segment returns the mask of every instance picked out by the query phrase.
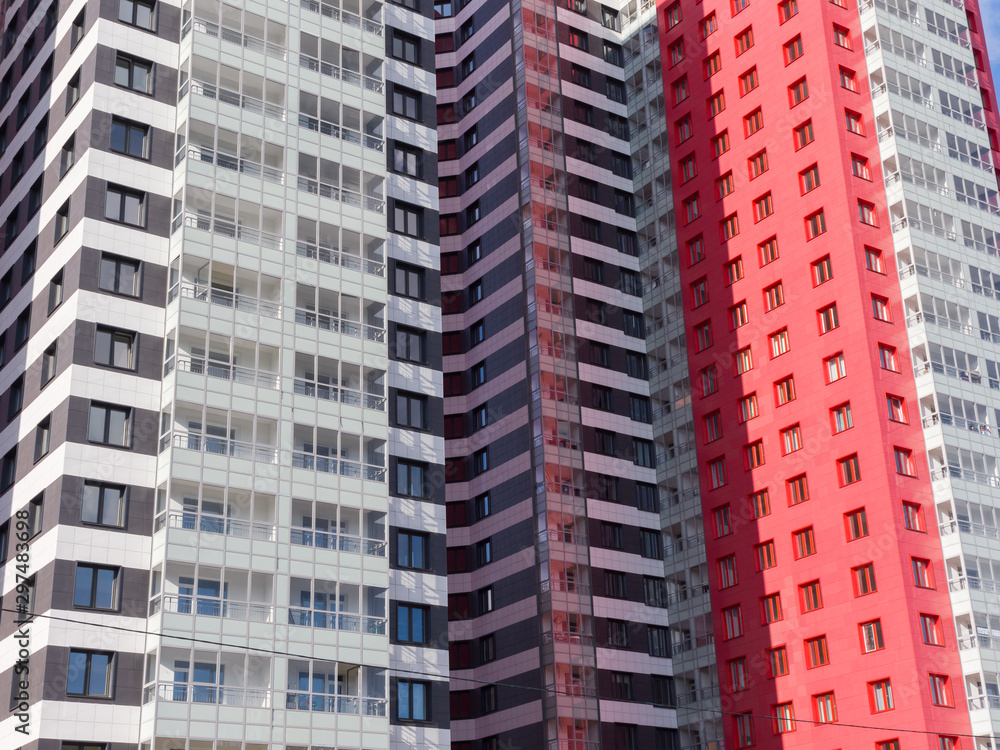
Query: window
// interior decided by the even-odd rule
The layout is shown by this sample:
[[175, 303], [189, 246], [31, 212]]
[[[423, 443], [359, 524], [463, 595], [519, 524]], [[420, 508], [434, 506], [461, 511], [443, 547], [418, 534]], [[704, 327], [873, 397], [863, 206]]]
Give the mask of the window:
[[399, 325], [396, 330], [395, 343], [395, 352], [397, 359], [405, 361], [426, 362], [426, 337], [423, 331], [404, 327]]
[[868, 563], [864, 565], [852, 568], [852, 572], [854, 581], [854, 593], [856, 597], [867, 595], [876, 592], [877, 590], [873, 563]]
[[820, 335], [825, 334], [839, 327], [839, 316], [836, 304], [832, 304], [817, 311], [819, 321]]
[[771, 215], [774, 212], [773, 201], [771, 193], [767, 193], [754, 201], [753, 206], [755, 223], [759, 222]]
[[633, 677], [632, 673], [612, 672], [611, 676], [612, 698], [616, 700], [635, 700]]
[[595, 451], [600, 454], [612, 456], [616, 454], [616, 441], [617, 433], [607, 430], [601, 430], [599, 429], [595, 431]]
[[811, 119], [796, 127], [793, 131], [795, 149], [796, 151], [806, 146], [814, 140], [814, 134]]
[[633, 464], [649, 468], [655, 468], [656, 463], [654, 445], [652, 441], [638, 438], [633, 438]]
[[789, 672], [789, 665], [788, 661], [787, 650], [785, 646], [778, 646], [778, 647], [767, 649], [768, 665], [768, 678], [774, 678], [787, 675]]
[[713, 509], [713, 517], [715, 528], [715, 536], [718, 538], [729, 535], [732, 531], [730, 506], [727, 504]]
[[935, 587], [931, 560], [916, 558], [911, 558], [911, 564], [913, 575], [914, 584], [918, 587], [931, 589]]
[[677, 143], [678, 145], [690, 139], [693, 133], [692, 128], [691, 116], [686, 116], [679, 120], [678, 120], [675, 126], [676, 130]]
[[640, 548], [641, 556], [650, 559], [656, 559], [658, 560], [663, 558], [663, 552], [661, 534], [659, 531], [640, 529]]
[[656, 513], [659, 513], [658, 491], [656, 486], [643, 483], [635, 483], [637, 510]]
[[793, 705], [791, 702], [776, 705], [773, 707], [774, 717], [772, 721], [774, 734], [778, 735], [795, 731], [795, 725]]
[[745, 656], [727, 662], [729, 668], [730, 680], [730, 687], [733, 692], [738, 692], [747, 689], [748, 685], [747, 674], [747, 664]]
[[732, 15], [734, 16], [746, 8], [749, 4], [749, 0], [731, 0], [731, 5]]
[[741, 55], [754, 45], [754, 40], [752, 27], [748, 27], [735, 36], [735, 46], [737, 56]]
[[81, 519], [83, 523], [114, 527], [120, 527], [124, 524], [125, 512], [126, 490], [125, 486], [102, 483], [85, 482], [83, 492], [81, 511]]
[[846, 532], [848, 541], [859, 539], [869, 535], [866, 512], [864, 507], [844, 514]]
[[835, 24], [833, 27], [833, 40], [836, 45], [848, 49], [853, 49], [850, 32], [849, 29], [843, 27]]
[[647, 630], [648, 652], [650, 656], [665, 658], [669, 658], [671, 654], [668, 628], [650, 625]]
[[131, 408], [92, 402], [90, 408], [88, 434], [88, 441], [122, 447], [129, 447], [131, 439]]
[[700, 21], [699, 26], [701, 36], [703, 39], [708, 37], [718, 29], [718, 20], [715, 12], [713, 10], [707, 17]]
[[735, 377], [741, 375], [753, 369], [753, 359], [750, 347], [746, 347], [737, 351], [733, 356], [733, 368]]
[[105, 218], [113, 221], [125, 223], [133, 226], [144, 227], [145, 223], [146, 193], [134, 191], [119, 186], [109, 185], [106, 192], [105, 211]]
[[748, 471], [763, 465], [765, 462], [763, 444], [763, 440], [759, 440], [744, 446], [744, 465]]
[[720, 70], [722, 65], [721, 60], [721, 56], [719, 52], [715, 52], [706, 58], [703, 63], [704, 78], [708, 79]]
[[810, 556], [816, 553], [814, 530], [811, 526], [792, 533], [794, 555], [795, 559], [799, 559]]
[[858, 213], [860, 222], [869, 226], [878, 227], [878, 222], [877, 213], [874, 204], [864, 201], [858, 200]]
[[60, 179], [66, 174], [75, 162], [75, 136], [71, 136], [62, 147], [60, 154]]
[[707, 102], [708, 110], [708, 117], [714, 117], [724, 111], [726, 106], [724, 91], [719, 91], [719, 92], [710, 97]]
[[489, 493], [485, 493], [475, 498], [475, 506], [476, 520], [481, 520], [491, 515], [492, 506]]
[[148, 159], [149, 127], [113, 116], [111, 125], [110, 148], [115, 152], [139, 158]]
[[731, 171], [721, 177], [716, 179], [715, 183], [716, 189], [716, 197], [719, 201], [733, 192], [735, 188], [735, 181]]
[[114, 79], [115, 84], [143, 94], [153, 94], [153, 64], [118, 52], [116, 56]]
[[820, 724], [836, 722], [837, 716], [835, 700], [833, 692], [813, 696], [813, 704], [815, 721]]
[[571, 27], [569, 27], [568, 42], [572, 46], [585, 51], [589, 50], [589, 37], [587, 32]]
[[786, 480], [786, 486], [789, 505], [796, 505], [809, 500], [809, 494], [806, 474], [803, 474]]
[[718, 585], [719, 589], [725, 589], [735, 586], [738, 582], [735, 554], [717, 560]]
[[[72, 76], [67, 85], [66, 92], [66, 111], [68, 112], [76, 103], [80, 97], [81, 92], [80, 71]], [[9, 85], [5, 77], [4, 82], [8, 87], [4, 91], [9, 92]], [[8, 92], [5, 96], [0, 96], [0, 99], [5, 99], [10, 96]]]
[[427, 630], [429, 611], [427, 607], [403, 603], [398, 603], [396, 610], [396, 637], [399, 642], [404, 643], [422, 644], [427, 643]]
[[812, 214], [805, 219], [807, 241], [810, 240], [826, 232], [825, 213], [821, 210]]
[[70, 49], [73, 50], [85, 34], [85, 7], [76, 17], [73, 22], [70, 35]]
[[745, 300], [729, 308], [730, 326], [732, 331], [748, 323], [747, 305]]
[[896, 473], [905, 476], [916, 476], [916, 469], [912, 450], [904, 448], [894, 447], [894, 458]]
[[725, 485], [727, 480], [726, 475], [725, 459], [721, 457], [708, 462], [708, 466], [710, 485], [710, 489], [716, 489]]
[[[870, 703], [870, 708], [872, 713], [880, 713], [894, 709], [891, 684], [890, 679], [884, 679], [868, 683], [868, 687]], [[880, 750], [884, 747], [887, 750], [891, 749], [898, 750], [899, 746], [897, 741], [884, 742], [879, 744]]]
[[867, 270], [884, 275], [885, 271], [882, 258], [882, 251], [874, 248], [866, 247], [865, 250], [865, 261]]
[[739, 637], [743, 635], [743, 625], [740, 605], [736, 605], [731, 607], [723, 609], [722, 613], [724, 628], [724, 633], [726, 640], [730, 640]]
[[860, 473], [859, 462], [857, 454], [852, 455], [837, 461], [841, 486], [845, 486], [861, 480]]
[[393, 114], [412, 120], [420, 121], [421, 117], [421, 96], [419, 92], [408, 89], [398, 85], [394, 85], [393, 90]]
[[110, 610], [114, 610], [117, 606], [118, 568], [78, 564], [76, 570], [73, 605], [77, 607]]
[[15, 342], [14, 340], [15, 351], [19, 349], [27, 342], [30, 335], [30, 315], [31, 309], [30, 306], [20, 313], [15, 323]]
[[923, 643], [930, 645], [944, 645], [943, 632], [940, 617], [936, 615], [926, 614], [919, 615]]
[[687, 242], [688, 254], [689, 252], [690, 265], [694, 265], [704, 259], [704, 244], [702, 236], [698, 235], [697, 237]]
[[396, 406], [396, 421], [399, 426], [417, 429], [427, 429], [427, 397], [403, 391], [397, 391]]
[[819, 580], [799, 585], [800, 601], [803, 613], [810, 612], [823, 607]]
[[725, 242], [733, 238], [739, 234], [739, 223], [737, 214], [733, 213], [721, 221], [719, 225], [720, 229], [721, 240]]
[[399, 680], [397, 684], [397, 719], [405, 721], [426, 721], [430, 719], [430, 682]]
[[402, 32], [397, 29], [392, 29], [392, 57], [416, 65], [420, 65], [421, 54], [420, 53], [420, 39], [411, 35]]
[[640, 396], [630, 395], [629, 403], [630, 407], [629, 412], [630, 420], [652, 424], [652, 410], [650, 398]]
[[903, 501], [902, 505], [904, 524], [905, 528], [912, 531], [925, 532], [926, 528], [924, 522], [921, 505], [913, 502]]
[[753, 714], [748, 712], [734, 715], [734, 719], [736, 743], [737, 748], [746, 748], [751, 747], [755, 744], [754, 723], [754, 718]]
[[789, 352], [789, 342], [787, 329], [783, 329], [769, 335], [769, 340], [771, 348], [771, 355], [773, 359]]
[[68, 695], [77, 695], [91, 697], [112, 697], [113, 685], [114, 657], [113, 653], [70, 649], [68, 662], [66, 690]]
[[621, 21], [618, 17], [618, 11], [611, 8], [605, 5], [601, 5], [601, 24], [604, 28], [616, 31], [621, 31]]
[[864, 135], [864, 127], [862, 115], [858, 113], [849, 110], [845, 110], [845, 120], [846, 128], [849, 132], [860, 135]]
[[797, 36], [784, 44], [784, 52], [785, 64], [787, 65], [802, 56], [803, 52], [803, 45], [801, 36]]
[[776, 382], [775, 387], [776, 405], [781, 406], [795, 399], [796, 395], [795, 391], [794, 380], [791, 375]]
[[819, 172], [817, 163], [799, 173], [800, 191], [803, 195], [817, 188], [820, 184]]
[[488, 448], [483, 448], [473, 453], [472, 460], [473, 475], [478, 476], [490, 469]]
[[690, 95], [687, 77], [686, 75], [675, 81], [671, 86], [672, 98], [675, 106], [686, 100]]
[[[758, 108], [744, 117], [744, 125], [745, 135], [747, 138], [763, 128], [763, 117], [761, 108]], [[756, 71], [754, 68], [753, 75], [756, 81]]]
[[794, 107], [806, 99], [809, 95], [808, 87], [806, 78], [802, 78], [794, 83], [788, 88], [789, 94], [789, 100], [790, 106]]
[[476, 551], [477, 567], [485, 566], [493, 561], [492, 542], [492, 538], [487, 538], [476, 543]]
[[717, 158], [729, 150], [730, 145], [729, 140], [728, 131], [724, 130], [722, 133], [712, 138], [711, 142], [713, 158]]
[[0, 491], [4, 491], [9, 488], [14, 484], [16, 477], [16, 446], [4, 454], [0, 468]]
[[97, 326], [95, 336], [95, 348], [94, 359], [95, 363], [111, 367], [130, 370], [134, 369], [134, 354], [136, 334], [131, 332], [123, 331], [102, 326]]
[[393, 167], [395, 171], [412, 177], [419, 178], [422, 174], [422, 150], [408, 147], [397, 142], [393, 147]]
[[748, 166], [750, 179], [753, 180], [768, 170], [768, 165], [766, 150], [758, 153], [748, 159]]
[[849, 69], [844, 67], [839, 67], [839, 77], [840, 85], [843, 89], [857, 93], [860, 90], [855, 71]]
[[[55, 377], [56, 371], [56, 365], [57, 345], [54, 343], [43, 352], [41, 359], [41, 380], [40, 387], [43, 387]], [[0, 340], [0, 350], [2, 350], [4, 342]]]
[[780, 593], [774, 593], [761, 598], [761, 603], [763, 624], [767, 624], [779, 621], [783, 619], [780, 597]]
[[607, 623], [608, 627], [608, 634], [607, 645], [620, 648], [627, 648], [629, 644], [629, 624], [624, 621], [608, 619]]
[[741, 423], [748, 421], [758, 416], [759, 413], [756, 392], [743, 397], [739, 401], [739, 415]]
[[617, 571], [609, 571], [605, 570], [604, 577], [605, 595], [609, 597], [623, 599], [627, 596], [627, 579], [625, 573]]
[[714, 364], [699, 371], [699, 383], [701, 391], [701, 397], [703, 398], [712, 394], [718, 390], [718, 378], [717, 371]]
[[475, 17], [471, 17], [464, 23], [463, 23], [459, 30], [459, 34], [460, 44], [463, 44], [469, 40], [474, 34], [476, 30], [475, 25]]
[[762, 490], [752, 494], [749, 499], [752, 513], [755, 520], [770, 514], [770, 507], [768, 490]]
[[744, 275], [743, 263], [741, 257], [738, 257], [726, 264], [726, 283], [730, 285], [742, 279]]
[[709, 300], [707, 279], [703, 277], [690, 285], [691, 308], [695, 309], [707, 303]]
[[34, 455], [34, 461], [37, 462], [49, 452], [51, 440], [51, 417], [46, 417], [37, 425], [36, 429]]
[[896, 352], [896, 348], [885, 344], [879, 344], [879, 358], [881, 368], [887, 370], [895, 372], [900, 372], [899, 365]]
[[423, 569], [428, 569], [428, 552], [429, 536], [424, 533], [400, 530], [397, 536], [397, 564], [400, 568]]
[[930, 674], [929, 679], [930, 691], [932, 703], [937, 706], [953, 706], [954, 704], [948, 676], [936, 674]]
[[757, 569], [760, 571], [773, 567], [777, 564], [775, 546], [773, 540], [769, 540], [754, 546], [757, 565]]
[[905, 404], [905, 400], [901, 397], [890, 394], [886, 394], [887, 413], [890, 421], [902, 423], [908, 423], [907, 413]]
[[829, 664], [829, 653], [826, 635], [805, 640], [806, 662], [807, 670]]
[[24, 390], [24, 383], [23, 376], [16, 379], [12, 384], [9, 390], [8, 403], [7, 420], [11, 420], [14, 416], [20, 412], [23, 406]]
[[849, 402], [840, 405], [831, 409], [831, 419], [834, 433], [839, 433], [844, 431], [853, 427], [853, 422], [850, 404]]
[[151, 2], [146, 2], [143, 0], [120, 0], [118, 11], [118, 18], [121, 22], [135, 26], [150, 31], [154, 30], [154, 12], [155, 4]]
[[426, 492], [425, 477], [426, 468], [424, 464], [404, 461], [398, 461], [396, 476], [396, 494], [411, 497], [424, 497]]

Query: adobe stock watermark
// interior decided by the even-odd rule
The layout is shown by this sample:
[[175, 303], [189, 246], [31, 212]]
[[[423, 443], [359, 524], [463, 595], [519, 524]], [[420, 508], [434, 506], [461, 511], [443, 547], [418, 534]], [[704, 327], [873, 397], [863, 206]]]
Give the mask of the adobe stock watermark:
[[30, 628], [28, 622], [31, 612], [31, 593], [29, 580], [30, 552], [28, 540], [31, 534], [29, 523], [29, 511], [25, 507], [14, 514], [17, 521], [15, 526], [16, 552], [15, 560], [16, 582], [15, 592], [16, 614], [15, 624], [19, 625], [15, 636], [18, 648], [17, 658], [13, 667], [15, 686], [13, 705], [11, 710], [17, 721], [14, 730], [27, 736], [30, 734], [29, 699]]

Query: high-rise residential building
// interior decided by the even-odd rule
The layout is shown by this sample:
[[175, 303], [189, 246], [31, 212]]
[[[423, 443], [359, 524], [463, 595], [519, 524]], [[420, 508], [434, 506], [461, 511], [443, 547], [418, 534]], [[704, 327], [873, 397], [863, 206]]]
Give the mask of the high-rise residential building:
[[670, 270], [679, 276], [662, 304], [652, 292], [646, 307], [668, 324], [683, 312], [700, 491], [691, 499], [682, 483], [667, 485], [668, 590], [689, 602], [670, 614], [682, 747], [993, 748], [990, 708], [1000, 705], [992, 623], [997, 622], [994, 578], [996, 455], [996, 318], [989, 307], [996, 294], [998, 123], [977, 2], [738, 0], [661, 2], [658, 12], [678, 245]]
[[657, 451], [654, 447], [632, 165], [622, 10], [593, 2], [511, 3], [438, 1], [436, 35], [444, 377], [452, 748], [460, 750], [512, 748], [674, 748], [673, 697], [656, 480]]
[[977, 0], [708, 0], [520, 2], [421, 0], [273, 3], [19, 1], [0, 10], [0, 215], [6, 226], [0, 258], [0, 594], [0, 689], [11, 688], [0, 745], [35, 750], [502, 750], [721, 750], [796, 747], [995, 750], [1000, 708], [1000, 468], [993, 443], [1000, 432], [1000, 198], [1000, 124]]
[[2, 399], [3, 604], [1, 669], [12, 707], [0, 729], [0, 746], [46, 750], [245, 750], [325, 748], [447, 747], [445, 608], [443, 489], [430, 480], [443, 467], [437, 249], [432, 6], [427, 2], [180, 3], [125, 0], [119, 2], [4, 2], [0, 98], [0, 162], [5, 233], [0, 265], [0, 388]]

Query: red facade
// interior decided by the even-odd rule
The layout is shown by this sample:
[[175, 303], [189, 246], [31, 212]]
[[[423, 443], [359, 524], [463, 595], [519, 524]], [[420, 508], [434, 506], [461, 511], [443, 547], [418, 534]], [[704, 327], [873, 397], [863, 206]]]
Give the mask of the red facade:
[[[660, 29], [680, 258], [719, 675], [728, 747], [878, 748], [895, 739], [901, 748], [939, 748], [939, 736], [968, 735], [970, 730], [902, 311], [857, 7], [852, 3], [792, 2], [682, 0], [660, 5]], [[742, 633], [728, 634], [738, 606]], [[830, 719], [864, 728], [823, 724]]]

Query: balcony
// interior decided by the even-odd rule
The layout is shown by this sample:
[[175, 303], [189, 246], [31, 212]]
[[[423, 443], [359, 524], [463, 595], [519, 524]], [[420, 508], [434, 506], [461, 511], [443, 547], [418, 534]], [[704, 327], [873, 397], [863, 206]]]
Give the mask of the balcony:
[[383, 539], [369, 538], [316, 530], [310, 528], [292, 527], [291, 532], [291, 544], [335, 551], [369, 555], [379, 557], [385, 557], [387, 544]]
[[329, 629], [369, 634], [386, 635], [386, 618], [346, 613], [338, 613], [295, 607], [289, 607], [289, 624], [322, 629]]
[[148, 704], [155, 699], [172, 702], [185, 702], [226, 706], [235, 706], [255, 708], [270, 708], [272, 704], [271, 690], [266, 689], [233, 687], [205, 684], [174, 682], [162, 682], [148, 685], [143, 689], [143, 705]]
[[269, 464], [276, 464], [278, 459], [278, 451], [276, 447], [258, 445], [220, 437], [216, 437], [187, 432], [176, 431], [162, 436], [160, 440], [160, 453], [172, 445], [176, 448], [235, 458]]
[[166, 524], [172, 528], [176, 528], [204, 533], [222, 534], [239, 538], [263, 541], [274, 541], [276, 537], [274, 525], [229, 518], [209, 513], [171, 512], [165, 515], [158, 516], [153, 532], [158, 531]]
[[230, 381], [240, 384], [254, 386], [270, 390], [278, 390], [280, 383], [279, 376], [275, 373], [260, 372], [251, 368], [241, 367], [205, 358], [186, 355], [179, 355], [165, 362], [164, 371], [165, 375], [172, 371], [176, 365], [178, 371]]
[[[218, 288], [203, 283], [189, 282], [179, 284], [180, 297], [195, 300], [269, 318], [277, 319], [281, 317], [281, 307], [279, 303], [268, 301]], [[171, 292], [171, 299], [176, 296], [176, 287]], [[237, 235], [235, 231], [231, 236]]]
[[353, 390], [328, 384], [297, 378], [294, 381], [294, 393], [333, 402], [337, 402], [379, 411], [385, 411], [386, 405], [386, 400], [385, 396]]
[[375, 259], [363, 258], [332, 248], [300, 240], [296, 242], [296, 252], [298, 256], [317, 260], [321, 262], [339, 266], [346, 269], [362, 271], [367, 274], [379, 277], [385, 277], [385, 263]]
[[274, 623], [274, 607], [267, 604], [240, 602], [194, 595], [165, 595], [150, 601], [150, 615], [162, 612], [203, 616], [262, 623]]
[[336, 21], [341, 21], [344, 25], [354, 28], [360, 28], [364, 31], [379, 37], [383, 36], [383, 25], [380, 20], [381, 12], [381, 3], [370, 3], [365, 11], [375, 10], [371, 17], [366, 17], [351, 13], [334, 5], [314, 0], [300, 0], [300, 6], [306, 9]]

